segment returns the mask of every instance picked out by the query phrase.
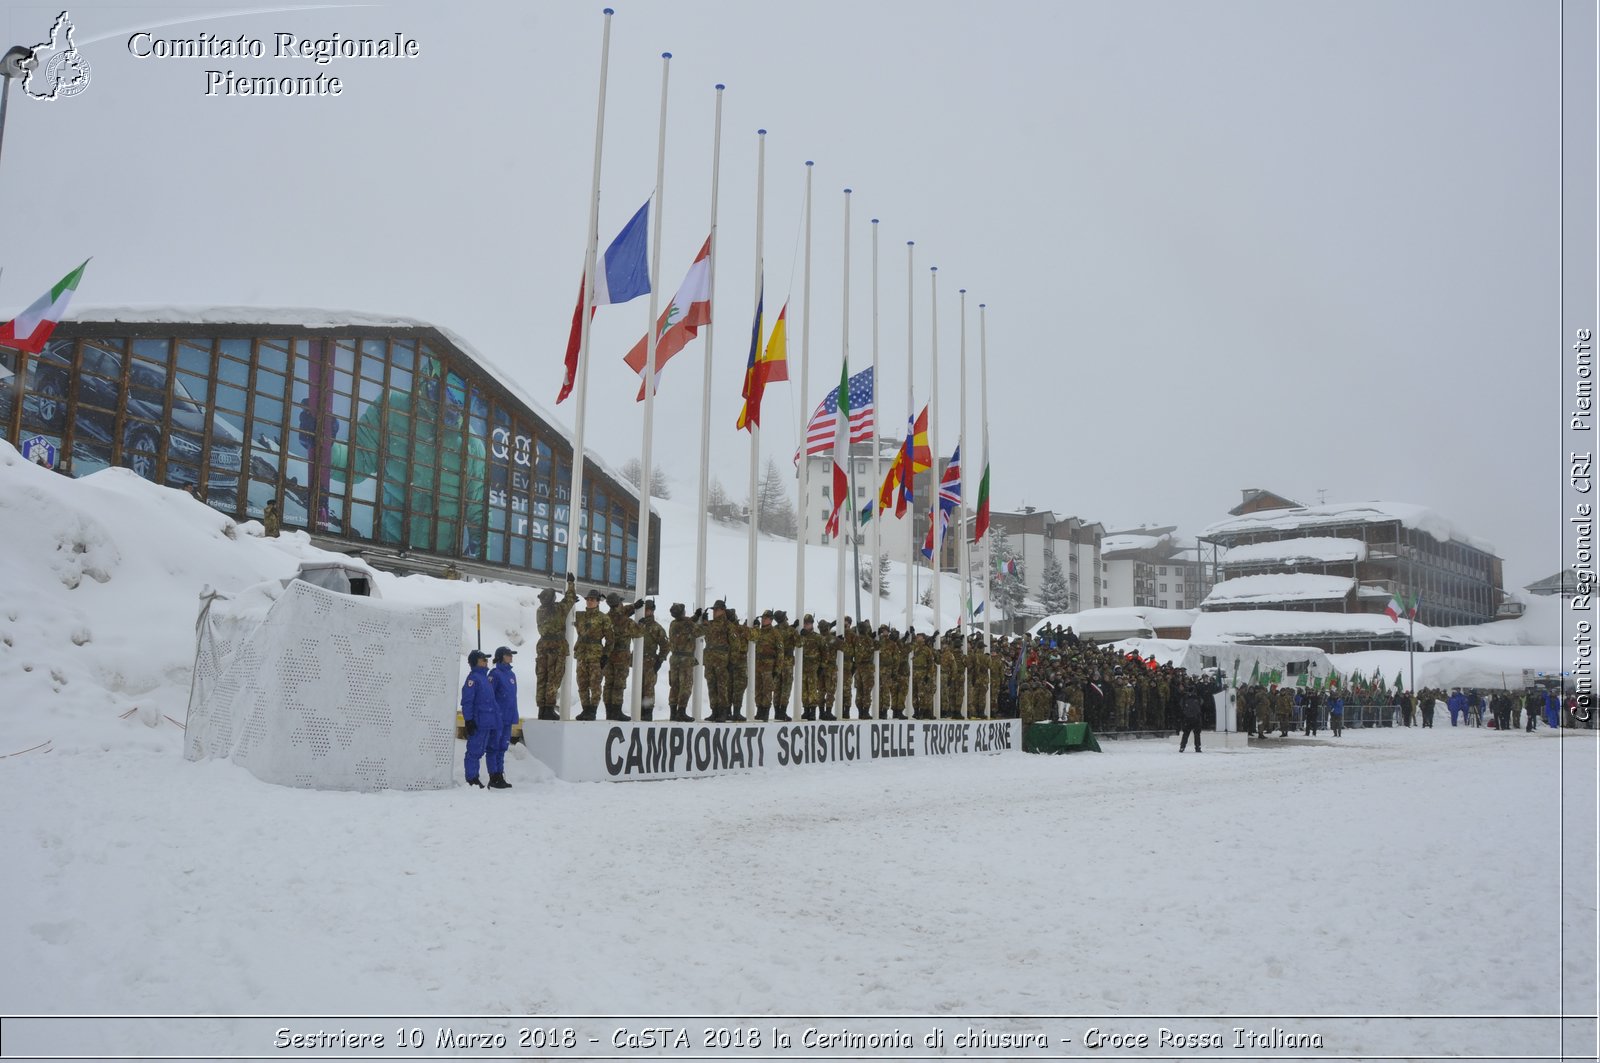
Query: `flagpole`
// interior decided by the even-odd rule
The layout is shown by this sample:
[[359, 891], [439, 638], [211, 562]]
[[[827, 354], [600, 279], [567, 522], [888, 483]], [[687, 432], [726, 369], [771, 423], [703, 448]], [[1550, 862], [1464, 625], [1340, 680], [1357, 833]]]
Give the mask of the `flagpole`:
[[[814, 161], [806, 160], [802, 322], [800, 369], [800, 394], [803, 405], [808, 400], [812, 232], [812, 184]], [[796, 556], [796, 583], [795, 606], [797, 620], [805, 615], [805, 561], [809, 543], [809, 514], [811, 503], [808, 494], [808, 426], [802, 428], [798, 469], [799, 524]], [[804, 647], [796, 640], [796, 676], [804, 676]], [[801, 697], [801, 684], [797, 681], [793, 686], [792, 697]]]
[[[931, 381], [929, 430], [931, 471], [930, 540], [933, 547], [931, 554], [933, 627], [935, 638], [940, 638], [942, 631], [940, 554], [942, 542], [938, 532], [937, 519], [941, 473], [937, 463], [940, 453], [937, 430], [938, 412], [937, 265], [930, 267], [931, 289], [930, 363]], [[942, 705], [940, 694], [943, 679], [942, 668], [935, 664], [934, 715], [936, 719], [942, 717]], [[943, 642], [935, 642], [941, 649]]]
[[[960, 570], [963, 600], [960, 604], [964, 623], [960, 626], [963, 642], [970, 633], [971, 604], [970, 553], [968, 547], [965, 517], [967, 492], [965, 472], [968, 462], [964, 461], [959, 466], [955, 525], [958, 531], [957, 563]], [[960, 441], [968, 440], [967, 407], [967, 361], [966, 288], [958, 289], [959, 299], [959, 365], [958, 378]], [[967, 706], [964, 715], [971, 715], [975, 706]], [[964, 702], [967, 684], [963, 683], [961, 694]]]
[[[844, 454], [835, 456], [835, 461], [842, 461], [847, 474], [847, 497], [843, 500], [834, 499], [834, 504], [838, 511], [838, 528], [840, 533], [836, 540], [836, 621], [841, 625], [844, 617], [846, 557], [850, 541], [855, 538], [850, 523], [854, 517], [851, 508], [855, 498], [854, 483], [854, 464], [851, 454], [852, 429], [847, 423], [843, 428]], [[841, 358], [847, 370], [849, 361], [849, 253], [851, 188], [844, 188], [843, 256], [841, 316], [842, 325]], [[840, 386], [848, 388], [848, 371]], [[842, 665], [837, 671], [840, 683], [844, 672]], [[847, 396], [841, 395], [840, 400], [846, 400]]]
[[[705, 328], [706, 336], [705, 363], [703, 371], [702, 420], [696, 554], [696, 575], [694, 587], [694, 605], [697, 610], [704, 607], [706, 586], [711, 398], [713, 375], [712, 349], [713, 328], [716, 316], [713, 312]], [[720, 141], [724, 84], [715, 85], [716, 92], [711, 193], [711, 250], [708, 268], [708, 288], [714, 311], [717, 251], [717, 230], [720, 159]], [[697, 666], [691, 686], [691, 718], [699, 719], [702, 705], [701, 690], [701, 672], [698, 666], [703, 649], [700, 639], [695, 640]]]
[[[614, 9], [604, 8], [604, 21], [588, 228], [584, 270], [584, 294], [580, 330], [580, 346], [575, 380], [576, 400], [568, 505], [567, 558], [567, 573], [576, 578], [581, 540], [582, 493], [584, 476], [584, 439], [587, 381], [587, 366], [594, 301], [598, 232], [599, 187], [600, 181], [611, 22]], [[562, 695], [558, 713], [564, 717], [570, 708], [575, 676], [575, 655], [569, 652], [563, 674]], [[573, 613], [568, 612], [568, 642], [576, 638]], [[642, 508], [645, 521], [648, 516], [648, 501]]]
[[[881, 554], [881, 525], [883, 514], [877, 498], [868, 498], [868, 504], [872, 510], [872, 546], [871, 569], [872, 633], [874, 638], [872, 703], [879, 719], [884, 716], [879, 689], [879, 644], [876, 640], [880, 625], [879, 567]], [[879, 219], [873, 218], [871, 222], [872, 246], [872, 346], [874, 401], [878, 401], [881, 378], [879, 365]], [[869, 485], [881, 485], [879, 433], [876, 424], [872, 435], [872, 474]]]
[[[650, 267], [650, 290], [648, 302], [646, 371], [644, 384], [645, 400], [641, 457], [640, 512], [636, 571], [636, 599], [645, 599], [648, 594], [652, 465], [653, 417], [657, 363], [660, 256], [668, 84], [671, 52], [663, 52], [657, 167], [652, 206], [653, 210]], [[632, 681], [630, 685], [629, 716], [634, 722], [641, 719], [643, 669], [643, 638], [630, 639], [632, 650]]]
[[[982, 476], [991, 476], [988, 430], [987, 377], [986, 304], [980, 303], [980, 397], [984, 463]], [[983, 546], [984, 600], [983, 645], [986, 652], [991, 652], [991, 619], [994, 611], [987, 606], [992, 597], [992, 535], [986, 534]], [[994, 714], [995, 693], [991, 682], [988, 703], [985, 707], [986, 715], [991, 719]], [[990, 505], [992, 513], [993, 486], [990, 482]]]
[[1408, 664], [1411, 686], [1411, 695], [1415, 703], [1417, 699], [1417, 689], [1415, 681], [1414, 656], [1414, 645], [1415, 608], [1408, 595], [1407, 609], [1408, 615]]
[[[745, 623], [756, 622], [758, 568], [757, 564], [758, 530], [757, 482], [759, 459], [759, 424], [753, 421], [749, 425], [750, 445], [749, 497], [750, 501], [747, 559], [747, 607]], [[756, 307], [752, 357], [759, 362], [761, 351], [763, 302], [764, 298], [764, 161], [765, 133], [762, 129], [758, 134], [758, 170], [757, 174], [755, 264]], [[745, 697], [746, 717], [753, 719], [755, 715], [755, 681], [747, 683]], [[756, 675], [755, 646], [746, 639], [747, 677]], [[753, 372], [760, 373], [758, 366]]]
[[917, 512], [914, 500], [915, 473], [914, 464], [915, 441], [914, 378], [914, 241], [907, 240], [907, 398], [908, 418], [912, 426], [910, 464], [908, 479], [913, 488], [913, 497], [908, 503], [905, 529], [907, 542], [906, 565], [906, 590], [905, 631], [908, 639], [913, 625], [913, 613], [916, 595], [915, 585], [916, 565], [915, 527], [917, 522]]

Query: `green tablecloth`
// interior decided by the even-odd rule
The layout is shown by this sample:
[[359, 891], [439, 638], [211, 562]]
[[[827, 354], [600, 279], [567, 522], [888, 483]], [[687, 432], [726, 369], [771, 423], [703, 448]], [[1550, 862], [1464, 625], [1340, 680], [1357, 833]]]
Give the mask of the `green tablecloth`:
[[1040, 722], [1029, 725], [1025, 730], [1023, 748], [1026, 753], [1063, 753], [1087, 750], [1100, 751], [1100, 747], [1088, 723], [1062, 723]]

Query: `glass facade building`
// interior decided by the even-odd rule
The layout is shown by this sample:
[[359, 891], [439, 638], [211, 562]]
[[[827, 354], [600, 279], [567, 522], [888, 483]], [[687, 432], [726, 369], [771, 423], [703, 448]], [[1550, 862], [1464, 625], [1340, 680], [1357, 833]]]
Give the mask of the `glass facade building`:
[[[273, 321], [77, 320], [62, 323], [39, 355], [0, 347], [0, 422], [14, 446], [29, 442], [37, 461], [54, 451], [56, 468], [75, 477], [120, 465], [151, 481], [194, 492], [209, 505], [240, 520], [261, 517], [268, 499], [278, 498], [284, 526], [355, 546], [379, 567], [417, 568], [427, 558], [496, 570], [521, 581], [544, 583], [566, 574], [572, 443], [439, 329], [419, 323], [328, 324], [324, 315], [262, 312]], [[623, 589], [635, 587], [640, 505], [637, 492], [590, 460], [584, 472], [578, 580]], [[656, 583], [660, 518], [654, 518], [650, 584]]]

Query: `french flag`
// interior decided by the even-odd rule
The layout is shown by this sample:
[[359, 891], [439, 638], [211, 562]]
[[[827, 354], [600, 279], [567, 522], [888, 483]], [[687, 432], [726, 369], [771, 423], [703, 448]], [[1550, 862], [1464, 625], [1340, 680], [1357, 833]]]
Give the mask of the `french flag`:
[[[596, 264], [595, 290], [590, 313], [592, 318], [595, 306], [624, 303], [651, 291], [647, 251], [648, 221], [650, 204], [648, 199], [607, 248]], [[570, 394], [575, 382], [581, 339], [583, 310], [585, 302], [584, 285], [580, 279], [580, 291], [574, 313], [565, 356], [565, 375], [557, 400], [557, 405]]]

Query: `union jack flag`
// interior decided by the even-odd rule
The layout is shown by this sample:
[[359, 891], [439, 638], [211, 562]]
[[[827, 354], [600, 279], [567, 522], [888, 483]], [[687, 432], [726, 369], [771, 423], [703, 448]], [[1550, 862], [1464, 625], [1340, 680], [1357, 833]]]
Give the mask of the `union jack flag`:
[[[947, 533], [951, 513], [960, 501], [960, 463], [958, 443], [946, 468], [941, 477], [938, 494], [938, 540], [940, 544]], [[931, 560], [935, 552], [935, 525], [930, 511], [930, 523], [922, 549], [923, 556]]]

